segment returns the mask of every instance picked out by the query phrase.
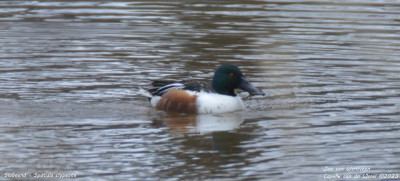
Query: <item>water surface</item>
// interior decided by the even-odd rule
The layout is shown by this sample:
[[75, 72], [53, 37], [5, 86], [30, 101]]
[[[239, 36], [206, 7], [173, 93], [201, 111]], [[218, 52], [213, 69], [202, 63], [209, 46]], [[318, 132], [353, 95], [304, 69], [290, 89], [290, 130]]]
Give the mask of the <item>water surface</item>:
[[[34, 175], [51, 177], [50, 173], [70, 174], [84, 180], [325, 180], [335, 174], [350, 175], [400, 174], [400, 42], [400, 1], [220, 1], [207, 2], [155, 1], [0, 1], [0, 135], [0, 179], [11, 180], [6, 174], [27, 174], [27, 178], [34, 179]], [[149, 88], [152, 80], [178, 80], [185, 79], [210, 80], [216, 67], [225, 63], [237, 64], [252, 83], [266, 93], [265, 97], [252, 98], [241, 92], [247, 110], [233, 114], [193, 116], [166, 113], [150, 108], [147, 99], [139, 96], [138, 87]]]

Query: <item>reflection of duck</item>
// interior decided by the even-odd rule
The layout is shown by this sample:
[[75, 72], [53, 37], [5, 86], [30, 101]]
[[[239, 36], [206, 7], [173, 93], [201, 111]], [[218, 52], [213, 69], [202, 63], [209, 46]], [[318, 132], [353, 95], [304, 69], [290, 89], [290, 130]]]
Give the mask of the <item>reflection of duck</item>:
[[183, 115], [185, 116], [170, 114], [169, 117], [163, 123], [167, 126], [171, 128], [171, 133], [188, 133], [192, 132], [205, 133], [221, 131], [226, 131], [233, 130], [239, 128], [240, 124], [244, 121], [242, 112], [235, 112], [233, 113], [217, 114], [213, 114]]
[[238, 67], [234, 65], [227, 64], [219, 67], [215, 73], [211, 84], [192, 80], [188, 81], [175, 82], [157, 81], [153, 83], [154, 88], [147, 91], [141, 90], [142, 94], [148, 97], [151, 103], [151, 105], [158, 109], [175, 112], [196, 113], [221, 113], [239, 111], [244, 109], [243, 103], [239, 96], [235, 94], [234, 89], [238, 88], [246, 91], [253, 95], [265, 95], [261, 91], [251, 85], [246, 79]]

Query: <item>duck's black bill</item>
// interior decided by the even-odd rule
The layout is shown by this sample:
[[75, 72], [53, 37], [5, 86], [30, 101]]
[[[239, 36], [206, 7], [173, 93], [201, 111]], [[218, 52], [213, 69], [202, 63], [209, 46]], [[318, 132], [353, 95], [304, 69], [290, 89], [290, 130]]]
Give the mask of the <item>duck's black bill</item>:
[[254, 96], [255, 95], [259, 95], [264, 96], [265, 94], [258, 89], [253, 86], [248, 82], [246, 78], [242, 77], [241, 80], [241, 81], [238, 87], [239, 88], [246, 91], [250, 93], [250, 95]]

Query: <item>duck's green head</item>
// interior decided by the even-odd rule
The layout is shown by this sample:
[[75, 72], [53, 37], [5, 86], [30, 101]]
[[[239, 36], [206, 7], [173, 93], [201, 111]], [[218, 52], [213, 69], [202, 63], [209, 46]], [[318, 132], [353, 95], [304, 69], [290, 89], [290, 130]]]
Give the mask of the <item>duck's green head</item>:
[[230, 64], [226, 64], [219, 67], [218, 67], [214, 75], [212, 82], [212, 86], [215, 91], [220, 94], [228, 95], [232, 96], [236, 96], [234, 89], [238, 88], [248, 92], [252, 95], [264, 95], [264, 93], [250, 84], [246, 79], [239, 68], [237, 66]]

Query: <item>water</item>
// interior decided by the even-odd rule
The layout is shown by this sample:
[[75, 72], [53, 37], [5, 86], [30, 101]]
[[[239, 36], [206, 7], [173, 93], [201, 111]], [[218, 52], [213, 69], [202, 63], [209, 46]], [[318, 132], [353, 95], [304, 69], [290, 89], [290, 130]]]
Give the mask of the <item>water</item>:
[[[203, 1], [119, 1], [115, 2], [95, 1], [0, 1], [0, 154], [0, 180], [31, 179], [42, 177], [57, 179], [56, 174], [84, 180], [338, 180], [335, 176], [360, 176], [359, 180], [378, 180], [381, 175], [368, 179], [376, 174], [400, 174], [400, 50], [400, 1]], [[152, 109], [146, 99], [137, 93], [138, 87], [149, 87], [152, 80], [173, 80], [188, 79], [209, 80], [217, 66], [224, 63], [237, 64], [254, 85], [266, 93], [265, 97], [253, 98], [241, 92], [247, 111], [232, 114], [199, 116], [170, 114]]]

